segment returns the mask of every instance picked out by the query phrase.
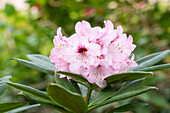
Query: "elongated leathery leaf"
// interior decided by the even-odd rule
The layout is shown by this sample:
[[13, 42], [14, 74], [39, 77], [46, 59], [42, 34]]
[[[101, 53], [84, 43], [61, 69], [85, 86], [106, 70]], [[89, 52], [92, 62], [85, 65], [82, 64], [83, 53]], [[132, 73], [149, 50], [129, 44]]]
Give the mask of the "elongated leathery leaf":
[[47, 93], [36, 89], [28, 86], [17, 83], [6, 83], [6, 84], [19, 90], [27, 93], [41, 98], [48, 100], [50, 100], [50, 99], [47, 94]]
[[55, 103], [72, 112], [77, 113], [87, 113], [87, 103], [85, 101], [83, 97], [76, 93], [73, 93], [67, 90], [61, 86], [57, 84], [49, 84], [47, 88], [47, 91], [49, 96]]
[[55, 75], [55, 79], [56, 83], [60, 85], [73, 92], [77, 93], [77, 92], [73, 84], [66, 78], [59, 78], [59, 75]]
[[128, 91], [124, 93], [117, 95], [111, 98], [100, 104], [96, 105], [97, 108], [111, 103], [122, 100], [135, 96], [143, 93], [150, 90], [157, 89], [156, 87], [150, 86], [140, 86], [142, 87], [138, 87], [130, 91]]
[[33, 104], [35, 105], [31, 105], [19, 108], [15, 109], [11, 111], [5, 113], [16, 113], [28, 110], [29, 109], [40, 106], [40, 104]]
[[125, 112], [133, 110], [139, 108], [148, 106], [148, 104], [146, 103], [136, 103], [132, 104], [127, 104], [113, 109], [106, 113], [122, 112]]
[[34, 54], [32, 55], [27, 55], [28, 59], [35, 63], [47, 68], [48, 69], [55, 70], [55, 65], [48, 60], [47, 62], [47, 60], [48, 56], [46, 59], [46, 56], [43, 56]]
[[[28, 54], [27, 56], [32, 62], [33, 60], [33, 59], [29, 57], [32, 56], [38, 58], [47, 62], [51, 63], [50, 60], [52, 60], [48, 57], [40, 54]], [[53, 64], [53, 63], [52, 62], [52, 64]]]
[[[103, 102], [103, 100], [102, 99], [106, 100], [107, 99], [116, 95], [118, 95], [124, 93], [133, 89], [137, 87], [139, 87], [139, 85], [143, 82], [144, 78], [143, 78], [141, 79], [140, 79], [128, 82], [124, 85], [117, 91], [116, 91], [112, 88], [113, 89], [108, 88], [110, 89], [105, 89], [107, 90], [104, 89], [99, 92], [94, 98], [91, 102], [89, 105], [89, 108], [93, 108], [95, 106], [92, 102], [97, 101], [95, 100], [99, 100], [98, 103], [95, 104], [99, 104]], [[101, 99], [102, 101], [100, 101], [100, 97]], [[106, 91], [103, 92], [103, 91], [104, 90]], [[100, 96], [97, 96], [98, 95]]]
[[89, 105], [90, 106], [100, 103], [107, 99], [111, 97], [116, 93], [115, 89], [110, 86], [107, 87], [98, 92], [96, 96], [92, 99]]
[[170, 63], [166, 64], [164, 64], [160, 65], [152, 66], [140, 69], [138, 70], [143, 71], [154, 71], [152, 72], [157, 71], [158, 71], [170, 68]]
[[167, 56], [169, 55], [170, 51], [170, 50], [167, 50], [163, 52], [154, 57], [143, 62], [138, 65], [137, 67], [133, 68], [133, 70], [138, 70], [146, 67], [151, 66], [159, 62]]
[[13, 77], [11, 76], [7, 76], [0, 78], [0, 84], [2, 84], [6, 82], [10, 82], [10, 80], [9, 79]]
[[16, 109], [24, 106], [28, 105], [28, 103], [22, 102], [7, 102], [5, 103], [0, 103], [0, 113], [2, 113]]
[[107, 83], [111, 84], [118, 83], [119, 81], [119, 83], [127, 81], [130, 81], [138, 79], [143, 78], [149, 75], [152, 75], [152, 72], [145, 72], [139, 71], [136, 71], [132, 72], [127, 72], [115, 74], [110, 76], [106, 78], [105, 79]]
[[68, 113], [68, 111], [63, 108], [59, 106], [55, 103], [52, 101], [47, 100], [34, 96], [31, 95], [23, 92], [23, 95], [30, 100], [34, 101], [35, 102], [50, 108], [54, 109], [63, 113]]
[[167, 100], [158, 94], [154, 92], [148, 92], [141, 95], [139, 95], [138, 94], [137, 99], [141, 100], [145, 102], [155, 104], [153, 105], [157, 106], [161, 108], [165, 108], [165, 109], [169, 107], [169, 103], [168, 100]]
[[2, 95], [5, 90], [6, 90], [8, 86], [4, 83], [2, 84], [0, 84], [0, 95]]
[[57, 71], [56, 73], [65, 75], [73, 78], [86, 84], [89, 84], [88, 80], [86, 78], [81, 75], [69, 72], [63, 71]]
[[16, 60], [22, 64], [31, 68], [33, 68], [46, 73], [53, 75], [55, 70], [55, 69], [48, 68], [41, 65], [37, 64], [36, 63], [25, 60], [14, 58], [11, 60]]
[[141, 58], [137, 60], [136, 61], [137, 64], [140, 64], [146, 61], [151, 59], [156, 56], [163, 53], [164, 51], [160, 52], [158, 52], [150, 54]]
[[70, 80], [71, 82], [75, 88], [78, 94], [79, 93], [81, 96], [82, 94], [81, 89], [80, 88], [78, 84], [78, 83], [71, 79]]
[[9, 78], [10, 80], [11, 76], [6, 76], [1, 78], [0, 79], [0, 95], [2, 95], [5, 90], [6, 90], [8, 86], [4, 83], [9, 82], [10, 82]]
[[117, 91], [115, 95], [118, 95], [126, 92], [129, 91], [133, 90], [135, 88], [140, 86], [144, 80], [144, 78], [140, 79], [128, 82], [122, 87], [120, 88], [118, 92]]

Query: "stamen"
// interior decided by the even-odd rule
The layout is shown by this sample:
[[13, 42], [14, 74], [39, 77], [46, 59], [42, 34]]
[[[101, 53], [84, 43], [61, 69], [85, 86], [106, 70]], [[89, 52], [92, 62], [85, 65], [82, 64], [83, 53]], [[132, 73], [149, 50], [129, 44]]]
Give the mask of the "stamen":
[[100, 59], [105, 59], [105, 56], [103, 55], [99, 56], [96, 57]]

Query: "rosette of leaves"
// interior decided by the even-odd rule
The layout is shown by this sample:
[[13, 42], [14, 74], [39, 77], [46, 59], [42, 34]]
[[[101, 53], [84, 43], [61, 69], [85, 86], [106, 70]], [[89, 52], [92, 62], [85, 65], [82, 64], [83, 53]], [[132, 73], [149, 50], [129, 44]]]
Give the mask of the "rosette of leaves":
[[[29, 99], [37, 103], [51, 108], [64, 113], [86, 113], [91, 111], [93, 112], [97, 109], [112, 103], [127, 99], [146, 92], [152, 90], [157, 90], [157, 88], [153, 86], [145, 86], [142, 84], [145, 79], [147, 79], [147, 76], [152, 75], [154, 71], [159, 71], [165, 69], [170, 68], [170, 64], [155, 65], [170, 54], [170, 50], [165, 51], [159, 52], [148, 55], [141, 58], [136, 61], [138, 63], [138, 67], [134, 68], [132, 72], [128, 72], [116, 74], [110, 76], [105, 79], [107, 83], [107, 87], [100, 89], [96, 84], [92, 84], [88, 82], [88, 80], [81, 75], [73, 73], [55, 70], [54, 64], [50, 62], [50, 59], [46, 56], [36, 54], [26, 55], [30, 61], [14, 58], [13, 59], [29, 67], [34, 68], [40, 71], [53, 75], [55, 79], [55, 83], [51, 83], [47, 85], [46, 91], [41, 91], [31, 87], [22, 84], [10, 82], [9, 80], [4, 82], [6, 88], [6, 84], [21, 91], [24, 96]], [[149, 105], [145, 103], [130, 103], [125, 105], [117, 107], [112, 109], [108, 109], [107, 113], [120, 112], [124, 112], [134, 110], [134, 109], [143, 107]], [[73, 78], [69, 80], [65, 78], [59, 78], [58, 74], [62, 74]], [[95, 89], [99, 89], [95, 95], [93, 92], [97, 90]], [[0, 92], [3, 88], [0, 87]], [[114, 87], [116, 86], [122, 86], [120, 87]]]

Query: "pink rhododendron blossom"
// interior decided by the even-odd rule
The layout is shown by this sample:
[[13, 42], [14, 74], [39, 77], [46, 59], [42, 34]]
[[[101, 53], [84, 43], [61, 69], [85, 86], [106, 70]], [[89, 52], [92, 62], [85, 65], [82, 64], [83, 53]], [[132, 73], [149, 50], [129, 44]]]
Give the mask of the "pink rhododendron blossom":
[[[134, 54], [132, 54], [132, 52], [136, 47], [137, 46], [133, 44], [133, 39], [131, 35], [127, 37], [127, 36], [124, 32], [123, 34], [123, 29], [120, 25], [115, 30], [111, 21], [107, 20], [108, 21], [104, 21], [105, 26], [104, 28], [98, 27], [91, 27], [91, 25], [87, 22], [83, 20], [82, 22], [78, 22], [75, 26], [75, 33], [69, 37], [62, 36], [61, 29], [62, 28], [58, 28], [57, 32], [57, 36], [55, 36], [53, 41], [55, 46], [51, 51], [50, 57], [51, 61], [51, 62], [55, 63], [55, 66], [58, 71], [68, 71], [74, 73], [81, 74], [91, 83], [95, 83], [100, 87], [104, 87], [106, 86], [106, 82], [104, 79], [109, 76], [118, 73], [131, 71], [131, 69], [137, 66], [137, 64], [134, 60]], [[60, 75], [60, 77], [65, 77], [64, 75]]]

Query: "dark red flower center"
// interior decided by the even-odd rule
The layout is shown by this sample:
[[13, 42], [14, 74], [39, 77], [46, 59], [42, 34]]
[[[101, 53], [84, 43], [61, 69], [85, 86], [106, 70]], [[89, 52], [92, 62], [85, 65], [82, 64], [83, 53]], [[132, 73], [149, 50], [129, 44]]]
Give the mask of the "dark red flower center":
[[78, 53], [84, 53], [88, 50], [84, 47], [81, 47], [78, 49]]

